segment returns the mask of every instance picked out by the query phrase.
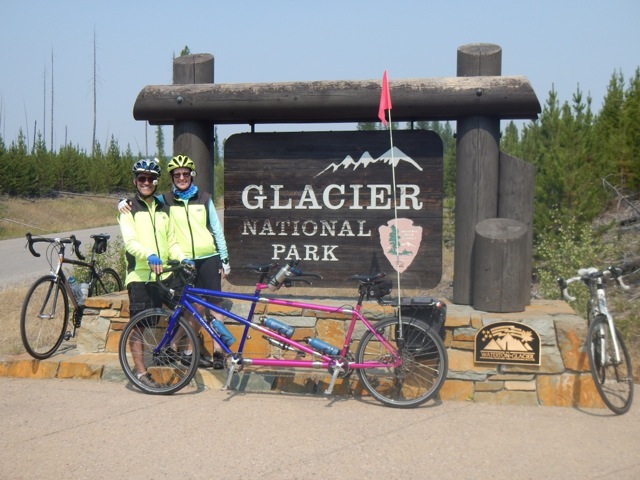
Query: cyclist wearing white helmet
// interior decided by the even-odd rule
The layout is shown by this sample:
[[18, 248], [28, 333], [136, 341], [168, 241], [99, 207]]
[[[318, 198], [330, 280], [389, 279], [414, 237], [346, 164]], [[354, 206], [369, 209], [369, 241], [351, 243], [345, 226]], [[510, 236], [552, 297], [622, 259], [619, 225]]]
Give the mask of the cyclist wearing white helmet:
[[[149, 280], [151, 272], [160, 275], [163, 271], [163, 260], [170, 259], [188, 261], [178, 243], [172, 223], [169, 218], [169, 208], [153, 197], [162, 170], [156, 160], [138, 160], [132, 167], [134, 177], [133, 182], [136, 188], [136, 195], [128, 200], [131, 207], [131, 215], [117, 215], [126, 252], [126, 283], [129, 299], [129, 309], [131, 318], [145, 309], [162, 307], [162, 296]], [[131, 337], [131, 348], [138, 377], [144, 383], [151, 386], [159, 386], [145, 368], [142, 352], [142, 332]]]

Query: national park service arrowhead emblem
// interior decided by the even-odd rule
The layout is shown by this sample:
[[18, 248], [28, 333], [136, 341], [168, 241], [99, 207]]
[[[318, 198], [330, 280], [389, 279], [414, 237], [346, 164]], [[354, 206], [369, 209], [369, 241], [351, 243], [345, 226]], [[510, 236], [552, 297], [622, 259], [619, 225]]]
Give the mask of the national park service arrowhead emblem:
[[400, 273], [404, 272], [411, 264], [415, 258], [421, 244], [423, 228], [413, 224], [413, 220], [405, 218], [391, 219], [386, 224], [379, 227], [380, 243], [385, 255], [394, 269]]

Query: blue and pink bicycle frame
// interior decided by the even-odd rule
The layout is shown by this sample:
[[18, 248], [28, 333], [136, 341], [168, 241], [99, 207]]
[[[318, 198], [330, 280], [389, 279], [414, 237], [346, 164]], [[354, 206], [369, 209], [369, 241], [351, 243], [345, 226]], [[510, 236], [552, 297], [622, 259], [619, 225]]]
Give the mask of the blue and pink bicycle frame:
[[[325, 393], [330, 394], [340, 373], [350, 369], [390, 368], [399, 366], [402, 362], [393, 346], [375, 330], [374, 326], [360, 313], [364, 294], [360, 293], [359, 299], [355, 308], [330, 306], [261, 296], [261, 291], [268, 288], [267, 283], [257, 283], [254, 295], [202, 289], [186, 285], [179, 301], [170, 318], [166, 333], [157, 346], [158, 351], [169, 345], [177, 330], [179, 317], [185, 311], [190, 313], [210, 336], [231, 359], [226, 382], [224, 388], [229, 388], [234, 371], [241, 366], [258, 366], [292, 368], [325, 368], [333, 370], [331, 381]], [[318, 352], [307, 345], [291, 339], [252, 321], [258, 303], [262, 304], [294, 307], [337, 314], [351, 318], [343, 344], [337, 357], [332, 357]], [[320, 360], [305, 360], [270, 358], [244, 358], [243, 351], [250, 329], [256, 330], [297, 351], [304, 352]], [[358, 320], [364, 324], [388, 351], [388, 355], [383, 357], [383, 361], [379, 360], [361, 363], [351, 362], [346, 359], [355, 327]], [[195, 304], [201, 305], [241, 324], [245, 327], [235, 352], [226, 345], [217, 333], [194, 307]], [[251, 302], [251, 307], [246, 319], [205, 300], [199, 296], [223, 298]]]

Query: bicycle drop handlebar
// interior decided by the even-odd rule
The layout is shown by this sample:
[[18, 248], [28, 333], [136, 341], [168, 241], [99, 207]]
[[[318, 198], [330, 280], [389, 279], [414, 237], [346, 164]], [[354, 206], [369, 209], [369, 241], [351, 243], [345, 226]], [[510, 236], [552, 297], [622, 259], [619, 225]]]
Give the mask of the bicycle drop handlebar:
[[75, 254], [81, 260], [85, 260], [85, 258], [81, 253], [79, 249], [82, 242], [73, 235], [69, 237], [57, 237], [53, 238], [47, 237], [35, 237], [30, 233], [26, 233], [27, 242], [29, 250], [34, 257], [40, 257], [39, 253], [35, 251], [33, 244], [43, 242], [45, 243], [58, 244], [63, 248], [65, 243], [71, 245], [72, 250], [72, 254]]
[[567, 279], [560, 277], [558, 277], [557, 281], [561, 289], [561, 294], [564, 299], [568, 301], [575, 301], [576, 297], [569, 295], [568, 290], [569, 285], [577, 281], [581, 281], [586, 285], [599, 278], [612, 277], [621, 288], [627, 291], [630, 287], [623, 282], [622, 277], [622, 269], [619, 267], [610, 266], [606, 269], [600, 271], [593, 267], [587, 268], [582, 268], [578, 270], [578, 276]]

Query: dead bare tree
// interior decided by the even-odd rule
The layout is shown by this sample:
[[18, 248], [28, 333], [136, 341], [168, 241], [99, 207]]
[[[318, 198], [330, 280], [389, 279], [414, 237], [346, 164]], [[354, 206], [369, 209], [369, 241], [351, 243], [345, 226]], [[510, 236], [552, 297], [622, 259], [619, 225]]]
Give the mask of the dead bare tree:
[[92, 147], [92, 156], [94, 156], [96, 143], [96, 135], [97, 113], [97, 89], [96, 54], [96, 34], [94, 28], [93, 57], [93, 124]]
[[43, 74], [43, 139], [45, 138], [44, 135], [46, 135], [46, 95], [47, 89], [46, 80], [47, 76], [46, 69], [46, 65], [45, 63]]
[[51, 54], [51, 107], [50, 130], [50, 148], [52, 152], [54, 149], [54, 63], [53, 48]]

